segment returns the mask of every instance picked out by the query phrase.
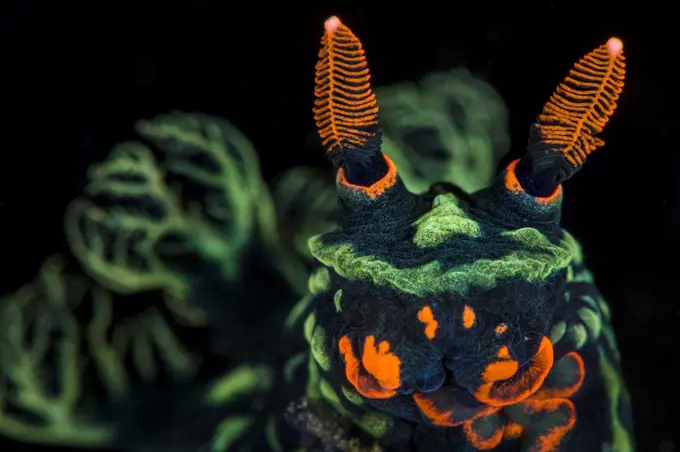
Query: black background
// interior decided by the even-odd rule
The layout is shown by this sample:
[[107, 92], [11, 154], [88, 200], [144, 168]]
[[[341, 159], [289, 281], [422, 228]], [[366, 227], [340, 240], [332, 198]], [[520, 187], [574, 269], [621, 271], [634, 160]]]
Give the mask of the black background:
[[314, 65], [325, 18], [336, 13], [360, 37], [366, 49], [375, 84], [384, 85], [403, 80], [417, 80], [429, 71], [464, 66], [487, 79], [503, 96], [511, 115], [512, 159], [522, 154], [531, 122], [574, 61], [614, 35], [623, 39], [628, 71], [627, 82], [617, 111], [602, 136], [608, 144], [566, 186], [563, 224], [582, 241], [588, 263], [612, 308], [625, 371], [632, 395], [639, 450], [670, 452], [677, 441], [678, 402], [677, 378], [680, 307], [680, 265], [676, 231], [680, 225], [680, 154], [672, 134], [679, 119], [675, 67], [674, 29], [651, 19], [592, 14], [571, 17], [569, 8], [548, 4], [532, 11], [536, 16], [493, 17], [491, 5], [468, 11], [460, 5], [421, 2], [398, 4], [345, 3], [341, 8], [299, 4], [240, 3], [210, 0], [163, 2], [150, 1], [70, 3], [41, 1], [3, 2], [0, 29], [1, 110], [0, 137], [0, 251], [3, 262], [0, 291], [7, 292], [30, 280], [47, 254], [66, 251], [61, 224], [64, 207], [82, 190], [87, 165], [103, 158], [114, 143], [134, 138], [133, 121], [172, 110], [198, 111], [227, 118], [252, 140], [260, 155], [263, 173], [267, 181], [298, 164], [327, 165], [320, 150], [311, 146]]

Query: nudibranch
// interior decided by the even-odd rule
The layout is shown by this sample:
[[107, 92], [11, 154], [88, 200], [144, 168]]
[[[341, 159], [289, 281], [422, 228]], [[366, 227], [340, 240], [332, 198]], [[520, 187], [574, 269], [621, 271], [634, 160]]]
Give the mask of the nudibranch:
[[607, 307], [583, 262], [578, 242], [560, 226], [563, 183], [572, 177], [603, 141], [596, 137], [611, 117], [624, 84], [625, 66], [621, 40], [613, 38], [581, 59], [547, 102], [531, 130], [526, 154], [507, 165], [489, 187], [468, 195], [449, 181], [433, 185], [427, 193], [410, 193], [400, 179], [398, 167], [381, 150], [379, 108], [361, 41], [335, 16], [326, 21], [316, 71], [314, 118], [328, 158], [336, 168], [340, 215], [337, 229], [310, 239], [310, 250], [320, 265], [310, 280], [311, 293], [304, 330], [311, 349], [312, 386], [339, 412], [387, 446], [408, 444], [411, 450], [600, 450], [607, 444], [614, 450], [632, 450], [627, 394], [620, 376], [618, 354]]

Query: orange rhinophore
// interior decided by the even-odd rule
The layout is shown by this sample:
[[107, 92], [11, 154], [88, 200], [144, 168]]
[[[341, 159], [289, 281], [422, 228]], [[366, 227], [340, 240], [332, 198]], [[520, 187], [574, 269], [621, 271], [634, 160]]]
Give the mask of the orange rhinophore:
[[324, 147], [330, 152], [335, 149], [357, 148], [366, 144], [370, 138], [376, 136], [378, 121], [378, 107], [375, 95], [371, 89], [369, 72], [361, 43], [358, 39], [337, 17], [334, 16], [325, 21], [325, 32], [321, 41], [322, 47], [319, 53], [319, 60], [316, 66], [314, 119]]
[[625, 70], [625, 60], [622, 42], [616, 38], [610, 38], [608, 42], [588, 54], [575, 64], [568, 77], [558, 87], [539, 115], [537, 127], [545, 144], [557, 145], [568, 162], [574, 166], [581, 165], [586, 157], [598, 147], [603, 145], [605, 141], [595, 137], [604, 127], [617, 106], [616, 102], [624, 86]]

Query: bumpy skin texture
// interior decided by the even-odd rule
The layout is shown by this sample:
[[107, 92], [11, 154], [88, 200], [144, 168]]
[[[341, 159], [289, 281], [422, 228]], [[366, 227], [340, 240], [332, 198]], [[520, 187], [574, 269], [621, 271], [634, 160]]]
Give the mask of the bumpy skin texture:
[[417, 196], [407, 192], [399, 179], [375, 200], [363, 190], [338, 183], [343, 222], [337, 230], [311, 239], [311, 252], [324, 266], [312, 277], [325, 283], [309, 302], [306, 328], [317, 379], [311, 383], [320, 387], [322, 396], [390, 450], [541, 450], [633, 450], [628, 396], [619, 374], [619, 357], [609, 321], [609, 310], [584, 266], [577, 241], [559, 226], [561, 192], [546, 203], [508, 185], [510, 168], [505, 170], [491, 187], [462, 200], [449, 193]]

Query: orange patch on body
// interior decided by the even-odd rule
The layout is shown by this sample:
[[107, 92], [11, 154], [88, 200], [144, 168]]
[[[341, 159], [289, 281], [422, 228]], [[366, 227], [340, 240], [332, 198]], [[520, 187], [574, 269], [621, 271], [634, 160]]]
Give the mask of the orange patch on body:
[[478, 387], [474, 395], [480, 401], [492, 406], [507, 406], [523, 400], [535, 393], [541, 386], [553, 365], [553, 348], [549, 338], [543, 337], [535, 355], [526, 367], [510, 377], [500, 378], [509, 374], [513, 366], [509, 364], [498, 365], [499, 362], [491, 363], [484, 371], [482, 378], [484, 382]]
[[507, 346], [502, 346], [499, 350], [497, 354], [497, 357], [501, 359], [512, 359], [508, 348]]
[[466, 436], [467, 441], [478, 450], [491, 450], [498, 446], [502, 440], [512, 440], [519, 439], [524, 433], [525, 427], [512, 421], [507, 419], [502, 415], [496, 411], [487, 414], [482, 418], [471, 420], [464, 423], [463, 431]]
[[476, 315], [471, 307], [467, 305], [464, 306], [464, 307], [462, 320], [464, 328], [469, 329], [473, 327], [476, 319]]
[[[506, 170], [505, 177], [505, 186], [508, 191], [519, 193], [525, 193], [515, 174], [515, 170], [520, 160], [521, 159], [516, 159], [509, 164]], [[560, 196], [562, 192], [562, 186], [558, 185], [554, 192], [550, 196], [544, 197], [532, 197], [538, 205], [549, 205], [556, 201]]]
[[435, 319], [432, 311], [429, 306], [426, 306], [417, 312], [417, 317], [419, 321], [425, 324], [424, 332], [427, 338], [431, 340], [435, 337], [438, 327], [438, 323]]
[[434, 401], [429, 398], [427, 394], [423, 394], [415, 392], [412, 397], [422, 414], [434, 425], [444, 427], [453, 427], [462, 425], [488, 415], [495, 413], [501, 409], [498, 407], [493, 407], [489, 406], [476, 413], [468, 419], [453, 421], [455, 414], [452, 410], [441, 410]]
[[365, 339], [362, 363], [367, 372], [375, 378], [383, 388], [390, 390], [394, 390], [400, 387], [400, 374], [401, 360], [394, 354], [389, 352], [390, 344], [386, 341], [382, 341], [376, 348], [374, 336], [369, 336]]
[[521, 437], [525, 428], [521, 425], [512, 421], [511, 421], [505, 426], [504, 435], [504, 439], [517, 439]]
[[487, 436], [483, 436], [476, 431], [475, 431], [473, 422], [465, 422], [463, 429], [469, 443], [473, 445], [478, 450], [488, 450], [493, 449], [499, 445], [503, 439], [504, 431], [502, 427], [494, 429], [492, 433]]
[[506, 332], [508, 328], [506, 324], [505, 323], [501, 323], [497, 325], [494, 330], [495, 333], [500, 335]]
[[494, 382], [511, 378], [517, 371], [519, 366], [516, 360], [504, 360], [493, 362], [487, 365], [483, 373], [482, 378], [485, 382]]
[[385, 155], [383, 155], [388, 167], [387, 173], [379, 180], [370, 186], [366, 187], [353, 184], [347, 181], [342, 168], [339, 169], [337, 175], [338, 182], [347, 187], [364, 193], [372, 199], [376, 199], [388, 189], [394, 186], [397, 180], [397, 170], [396, 166], [390, 158]]
[[413, 393], [413, 399], [423, 415], [431, 421], [433, 425], [445, 427], [454, 427], [462, 424], [462, 422], [455, 422], [449, 421], [453, 414], [453, 411], [445, 411], [438, 408], [436, 404], [425, 396], [419, 393]]
[[539, 419], [544, 419], [548, 416], [559, 411], [562, 413], [561, 419], [563, 423], [549, 427], [539, 436], [536, 439], [530, 450], [533, 452], [552, 452], [557, 451], [561, 442], [564, 437], [574, 426], [576, 422], [576, 410], [572, 401], [565, 398], [559, 398], [540, 400], [532, 398], [520, 402], [522, 407], [527, 412], [536, 414]]
[[[362, 396], [375, 399], [385, 399], [396, 395], [396, 390], [400, 385], [400, 370], [401, 362], [397, 356], [389, 352], [389, 345], [388, 341], [382, 341], [376, 349], [374, 336], [368, 336], [365, 341], [363, 355], [361, 363], [354, 354], [350, 339], [344, 335], [339, 342], [339, 351], [344, 356], [346, 378]], [[364, 369], [368, 375], [362, 374], [361, 364]]]

